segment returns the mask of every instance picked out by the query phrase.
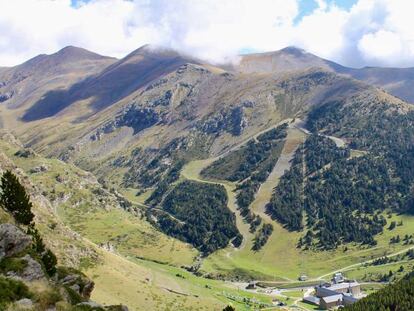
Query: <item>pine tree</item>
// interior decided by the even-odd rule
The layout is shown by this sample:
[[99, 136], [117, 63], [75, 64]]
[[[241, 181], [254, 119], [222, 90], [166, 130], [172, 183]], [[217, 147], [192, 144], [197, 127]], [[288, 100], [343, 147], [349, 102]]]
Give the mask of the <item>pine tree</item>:
[[44, 267], [46, 271], [49, 276], [53, 276], [56, 272], [57, 259], [56, 257], [51, 250], [47, 249], [46, 251], [41, 258], [42, 261], [44, 265]]
[[32, 249], [37, 253], [41, 260], [43, 264], [44, 268], [46, 272], [49, 276], [53, 276], [56, 272], [57, 258], [51, 250], [47, 249], [43, 241], [38, 230], [32, 222], [28, 227], [27, 234], [31, 235], [33, 243], [32, 244]]
[[33, 240], [32, 248], [35, 252], [41, 255], [45, 252], [46, 248], [42, 238], [41, 237], [37, 228], [36, 229], [33, 223], [31, 224], [30, 224], [28, 228], [27, 233], [32, 236], [32, 242]]
[[6, 171], [3, 175], [1, 179], [1, 184], [0, 205], [6, 210], [12, 214], [15, 219], [19, 224], [28, 225], [33, 221], [34, 215], [31, 211], [32, 205], [29, 196], [26, 191], [24, 187], [20, 182], [16, 175], [15, 175], [10, 171]]

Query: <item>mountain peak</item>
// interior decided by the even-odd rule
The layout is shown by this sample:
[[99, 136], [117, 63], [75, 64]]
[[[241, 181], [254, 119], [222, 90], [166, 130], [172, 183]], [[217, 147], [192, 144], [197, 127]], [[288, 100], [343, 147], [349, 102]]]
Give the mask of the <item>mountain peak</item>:
[[68, 60], [83, 60], [81, 59], [96, 60], [107, 58], [109, 58], [82, 48], [70, 45], [63, 48], [57, 52], [53, 54], [52, 54], [48, 56], [62, 58]]
[[243, 72], [258, 72], [277, 73], [301, 70], [305, 70], [316, 67], [331, 71], [332, 69], [331, 64], [327, 61], [302, 49], [293, 46], [290, 46], [277, 51], [244, 55], [237, 69]]
[[174, 57], [181, 56], [181, 54], [175, 50], [165, 47], [148, 44], [146, 44], [133, 51], [124, 58], [127, 59], [136, 56], [149, 56], [168, 57]]
[[306, 50], [293, 46], [289, 46], [277, 51], [280, 52], [287, 53], [292, 55], [299, 56], [305, 54], [307, 54]]
[[48, 68], [85, 61], [94, 61], [109, 60], [114, 58], [101, 55], [90, 51], [83, 48], [72, 46], [67, 46], [52, 54], [41, 54], [32, 58], [21, 65], [18, 66], [24, 69], [31, 69], [39, 67], [44, 68]]

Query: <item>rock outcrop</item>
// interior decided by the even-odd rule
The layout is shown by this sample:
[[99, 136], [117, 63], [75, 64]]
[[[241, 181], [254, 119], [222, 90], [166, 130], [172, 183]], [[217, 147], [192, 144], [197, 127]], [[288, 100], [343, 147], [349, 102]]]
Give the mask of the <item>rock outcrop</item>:
[[211, 115], [205, 119], [197, 123], [196, 128], [206, 134], [219, 135], [224, 132], [228, 132], [234, 136], [240, 136], [243, 132], [247, 125], [247, 119], [245, 115], [245, 106], [239, 106], [229, 109], [223, 109], [218, 112]]
[[85, 275], [81, 272], [75, 269], [71, 268], [63, 267], [59, 267], [57, 275], [58, 277], [58, 282], [67, 288], [69, 288], [84, 299], [89, 300], [95, 284]]
[[19, 278], [23, 279], [25, 281], [31, 281], [43, 279], [45, 278], [45, 274], [40, 263], [35, 260], [29, 255], [25, 255], [25, 256], [21, 258], [26, 262], [26, 266], [22, 272], [15, 275]]
[[31, 238], [20, 230], [19, 228], [11, 224], [0, 224], [0, 260], [6, 257], [11, 257], [25, 250], [32, 242]]
[[[155, 109], [146, 107], [141, 107], [135, 104], [132, 104], [124, 109], [119, 115], [112, 120], [105, 124], [100, 128], [91, 136], [91, 140], [99, 140], [103, 134], [108, 134], [114, 132], [116, 129], [124, 126], [132, 128], [135, 134], [143, 130], [156, 124], [161, 121], [161, 116]], [[159, 104], [162, 105], [168, 100], [162, 97]]]
[[8, 100], [13, 97], [14, 93], [14, 91], [9, 91], [11, 92], [0, 93], [0, 103], [4, 102]]
[[[0, 280], [2, 280], [7, 284], [14, 284], [10, 292], [10, 297], [5, 297], [6, 303], [11, 304], [11, 310], [45, 310], [39, 304], [38, 295], [43, 295], [41, 289], [37, 288], [32, 291], [31, 286], [33, 281], [41, 280], [45, 291], [53, 290], [58, 295], [48, 302], [48, 306], [47, 310], [56, 310], [57, 302], [63, 302], [72, 306], [76, 305], [83, 310], [95, 310], [128, 311], [128, 308], [122, 305], [110, 306], [103, 306], [89, 299], [94, 288], [94, 282], [81, 272], [73, 268], [63, 267], [58, 267], [56, 274], [50, 277], [46, 275], [45, 263], [39, 259], [37, 255], [32, 255], [32, 238], [16, 226], [10, 223], [0, 224]], [[15, 294], [12, 290], [18, 290], [19, 287], [21, 291]]]
[[31, 310], [33, 307], [33, 302], [32, 300], [27, 298], [23, 298], [15, 302], [15, 305], [20, 309], [27, 309]]

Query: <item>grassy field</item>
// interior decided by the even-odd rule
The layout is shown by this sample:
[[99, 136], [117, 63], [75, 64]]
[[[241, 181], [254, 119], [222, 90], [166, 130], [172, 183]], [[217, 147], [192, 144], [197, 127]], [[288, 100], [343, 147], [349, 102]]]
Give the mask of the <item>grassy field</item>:
[[113, 304], [121, 302], [133, 310], [221, 310], [224, 304], [210, 295], [204, 295], [199, 299], [194, 292], [191, 292], [181, 286], [179, 278], [157, 270], [152, 267], [148, 267], [131, 262], [117, 255], [108, 253], [104, 253], [104, 263], [86, 271], [95, 281], [96, 285], [92, 298], [95, 300], [105, 304]]
[[251, 251], [251, 241], [248, 241], [245, 248], [237, 252], [231, 252], [229, 257], [227, 254], [228, 250], [222, 250], [212, 255], [205, 260], [203, 264], [203, 270], [210, 272], [218, 271], [224, 273], [232, 274], [232, 271], [243, 270], [250, 271], [253, 276], [266, 276], [266, 279], [274, 279], [287, 278], [292, 280], [296, 280], [300, 274], [304, 273], [311, 278], [317, 278], [325, 274], [328, 279], [331, 272], [338, 270], [357, 263], [369, 260], [406, 249], [409, 246], [389, 244], [390, 238], [398, 234], [402, 236], [413, 233], [414, 221], [414, 217], [410, 216], [400, 216], [394, 215], [390, 220], [398, 221], [403, 220], [403, 225], [391, 231], [385, 229], [383, 233], [377, 236], [378, 245], [370, 248], [351, 244], [347, 245], [347, 251], [344, 246], [332, 251], [315, 252], [313, 251], [302, 251], [296, 248], [296, 243], [301, 233], [289, 232], [279, 225], [274, 225], [274, 230], [272, 235], [268, 242], [263, 249], [258, 252]]
[[300, 290], [291, 290], [287, 291], [283, 291], [283, 294], [290, 297], [302, 298], [304, 294], [304, 291]]
[[[391, 271], [393, 272], [393, 278], [400, 278], [405, 275], [408, 271], [412, 271], [414, 267], [414, 261], [400, 261], [402, 262], [389, 263], [389, 264], [374, 266], [367, 266], [359, 267], [355, 269], [351, 270], [345, 272], [345, 274], [348, 278], [361, 280], [364, 281], [369, 281], [372, 279], [379, 279], [382, 275], [387, 274]], [[399, 271], [400, 267], [402, 267], [405, 269], [403, 271]]]
[[75, 231], [86, 237], [95, 243], [100, 244], [110, 243], [118, 252], [131, 256], [135, 256], [179, 266], [184, 265], [191, 265], [198, 252], [189, 245], [175, 239], [169, 237], [154, 229], [150, 224], [143, 220], [133, 216], [128, 212], [118, 209], [92, 211], [81, 215], [62, 209], [59, 213], [63, 219], [67, 221]]
[[85, 272], [96, 281], [96, 286], [91, 299], [107, 304], [124, 303], [132, 310], [214, 310], [221, 311], [226, 305], [231, 304], [239, 310], [253, 310], [245, 301], [255, 298], [258, 302], [270, 304], [272, 297], [263, 294], [244, 291], [229, 283], [197, 277], [188, 272], [173, 266], [163, 265], [130, 257], [126, 258], [106, 252], [102, 252], [103, 262]]
[[134, 204], [141, 205], [141, 206], [145, 205], [145, 202], [149, 197], [153, 191], [153, 189], [148, 190], [137, 196], [138, 190], [139, 189], [129, 188], [121, 188], [120, 191], [124, 197]]

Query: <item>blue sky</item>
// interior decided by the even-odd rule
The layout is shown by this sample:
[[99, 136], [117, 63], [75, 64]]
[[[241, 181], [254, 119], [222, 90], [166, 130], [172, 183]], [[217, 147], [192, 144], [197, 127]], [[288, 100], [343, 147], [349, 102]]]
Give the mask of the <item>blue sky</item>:
[[[317, 1], [313, 0], [299, 0], [299, 14], [295, 20], [295, 22], [296, 22], [300, 21], [302, 17], [312, 13], [314, 10], [318, 8], [318, 4]], [[358, 0], [327, 0], [329, 1], [325, 1], [329, 4], [334, 4], [337, 6], [346, 10], [350, 9], [357, 1]]]

